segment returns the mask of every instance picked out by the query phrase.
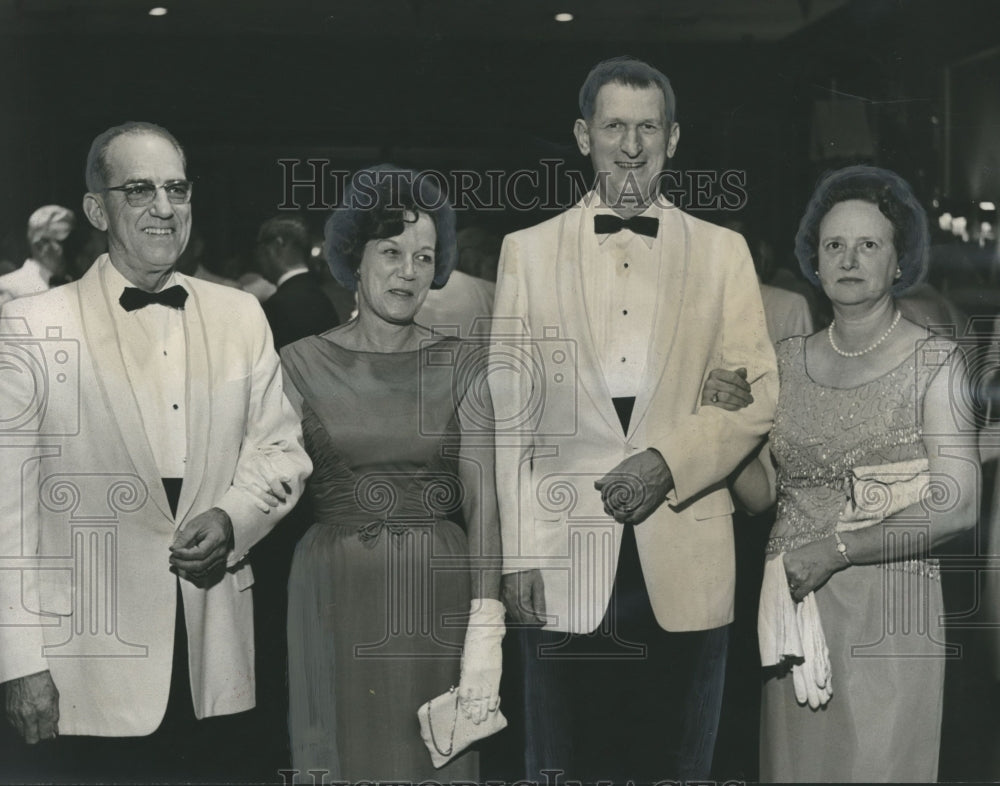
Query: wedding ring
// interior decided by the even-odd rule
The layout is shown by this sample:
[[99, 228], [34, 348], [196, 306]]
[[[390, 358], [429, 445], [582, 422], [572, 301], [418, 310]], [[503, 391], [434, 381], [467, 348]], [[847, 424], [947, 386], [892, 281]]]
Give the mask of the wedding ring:
[[714, 403], [718, 403], [719, 399], [719, 397], [718, 392], [714, 392], [712, 396], [711, 401]]

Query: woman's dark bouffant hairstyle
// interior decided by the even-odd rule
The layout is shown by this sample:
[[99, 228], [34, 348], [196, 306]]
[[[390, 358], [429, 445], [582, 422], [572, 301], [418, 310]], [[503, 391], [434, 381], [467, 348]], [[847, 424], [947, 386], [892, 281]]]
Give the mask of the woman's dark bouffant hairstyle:
[[350, 291], [357, 291], [356, 274], [360, 266], [367, 241], [396, 237], [403, 232], [406, 222], [415, 220], [413, 216], [420, 213], [428, 215], [434, 221], [436, 232], [435, 273], [431, 288], [438, 289], [444, 286], [456, 264], [455, 215], [446, 195], [432, 175], [385, 164], [380, 164], [357, 171], [345, 191], [342, 205], [331, 214], [325, 225], [325, 255], [332, 274], [337, 281]]
[[928, 218], [908, 183], [892, 171], [870, 166], [857, 165], [830, 172], [822, 177], [808, 204], [800, 223], [795, 242], [795, 253], [804, 276], [815, 286], [821, 286], [817, 273], [820, 223], [835, 204], [851, 200], [859, 200], [875, 204], [893, 226], [893, 242], [897, 255], [901, 275], [892, 288], [892, 295], [899, 295], [924, 280], [928, 267], [929, 241]]

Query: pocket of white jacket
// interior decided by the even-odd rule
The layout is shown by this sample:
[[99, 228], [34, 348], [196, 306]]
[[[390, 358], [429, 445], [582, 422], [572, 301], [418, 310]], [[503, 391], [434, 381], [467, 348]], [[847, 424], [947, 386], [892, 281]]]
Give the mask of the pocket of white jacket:
[[250, 563], [243, 562], [233, 573], [238, 591], [244, 591], [253, 585], [254, 581], [254, 577]]
[[730, 515], [735, 511], [731, 496], [726, 488], [721, 488], [694, 502], [691, 506], [691, 515], [697, 520], [705, 520], [711, 518]]

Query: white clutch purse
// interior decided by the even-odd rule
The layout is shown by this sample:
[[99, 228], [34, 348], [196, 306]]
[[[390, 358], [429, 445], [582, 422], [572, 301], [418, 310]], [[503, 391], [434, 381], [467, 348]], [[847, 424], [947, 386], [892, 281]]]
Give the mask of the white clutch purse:
[[854, 468], [848, 478], [848, 497], [844, 509], [839, 514], [838, 531], [848, 531], [861, 528], [878, 522], [920, 501], [929, 484], [929, 467], [927, 459], [923, 458], [874, 466]]
[[485, 720], [477, 725], [459, 710], [458, 701], [459, 697], [456, 688], [452, 687], [449, 691], [426, 702], [417, 709], [422, 738], [429, 752], [435, 768], [440, 768], [474, 742], [498, 732], [507, 726], [507, 721], [498, 706], [496, 710], [489, 712]]

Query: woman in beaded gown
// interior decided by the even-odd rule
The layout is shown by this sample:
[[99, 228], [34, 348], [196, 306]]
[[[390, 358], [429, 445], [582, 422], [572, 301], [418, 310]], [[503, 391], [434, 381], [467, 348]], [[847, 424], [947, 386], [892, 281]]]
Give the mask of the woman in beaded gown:
[[[313, 782], [308, 770], [324, 771], [324, 781], [476, 781], [478, 774], [477, 755], [469, 750], [436, 770], [421, 736], [416, 709], [428, 700], [457, 686], [461, 714], [477, 723], [498, 710], [503, 609], [499, 601], [499, 534], [488, 392], [459, 340], [436, 337], [412, 321], [430, 286], [443, 286], [454, 264], [454, 215], [428, 178], [413, 181], [415, 173], [381, 166], [359, 173], [326, 227], [326, 253], [335, 278], [358, 293], [358, 317], [345, 325], [288, 346], [281, 352], [290, 396], [301, 412], [306, 447], [315, 465], [308, 491], [314, 523], [297, 545], [290, 572], [288, 626], [291, 751], [299, 781]], [[453, 741], [451, 728], [438, 728], [437, 749], [447, 753]]]
[[[777, 517], [767, 546], [768, 556], [782, 555], [789, 591], [797, 605], [813, 592], [829, 651], [832, 696], [822, 707], [799, 702], [787, 663], [765, 670], [762, 701], [761, 782], [926, 782], [936, 780], [941, 726], [945, 655], [941, 582], [928, 548], [974, 525], [978, 505], [978, 460], [974, 436], [958, 408], [968, 381], [963, 359], [956, 346], [901, 318], [892, 297], [923, 278], [927, 252], [926, 216], [905, 181], [887, 170], [858, 166], [833, 172], [820, 181], [800, 225], [795, 250], [804, 274], [830, 297], [835, 318], [829, 328], [811, 336], [790, 338], [776, 345], [781, 389], [769, 446], [734, 482], [734, 492], [753, 511], [771, 505], [775, 491], [768, 451], [776, 467]], [[842, 532], [835, 529], [848, 496], [845, 480], [852, 469], [924, 458], [930, 463], [931, 496], [870, 526]], [[738, 409], [750, 389], [728, 372], [715, 371], [707, 383], [702, 403]]]

